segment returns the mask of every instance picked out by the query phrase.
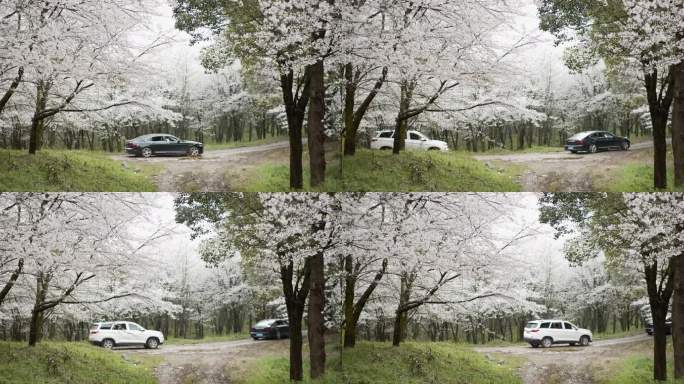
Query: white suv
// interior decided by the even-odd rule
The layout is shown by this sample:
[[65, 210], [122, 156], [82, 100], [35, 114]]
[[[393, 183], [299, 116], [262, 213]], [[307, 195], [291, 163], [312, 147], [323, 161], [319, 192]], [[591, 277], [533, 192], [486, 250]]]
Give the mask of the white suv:
[[[449, 150], [447, 143], [443, 141], [431, 140], [421, 133], [416, 131], [408, 131], [405, 143], [407, 150], [424, 150], [447, 151]], [[392, 150], [394, 145], [394, 131], [389, 130], [387, 131], [379, 131], [376, 137], [371, 139], [371, 149]]]
[[529, 343], [535, 348], [541, 346], [545, 348], [549, 348], [554, 344], [569, 344], [573, 346], [577, 344], [584, 346], [588, 346], [593, 337], [592, 332], [586, 329], [579, 328], [571, 323], [563, 320], [536, 320], [527, 323], [524, 330], [524, 340]]
[[90, 327], [89, 339], [92, 344], [99, 345], [105, 348], [110, 349], [115, 346], [123, 346], [140, 345], [150, 349], [155, 349], [165, 341], [164, 336], [161, 332], [152, 330], [147, 330], [135, 323], [122, 321], [110, 322], [95, 323]]

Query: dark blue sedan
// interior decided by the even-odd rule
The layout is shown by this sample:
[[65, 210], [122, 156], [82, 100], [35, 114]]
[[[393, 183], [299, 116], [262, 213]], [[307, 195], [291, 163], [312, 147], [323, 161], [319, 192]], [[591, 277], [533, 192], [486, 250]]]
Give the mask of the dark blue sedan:
[[565, 146], [565, 150], [574, 153], [582, 152], [593, 153], [603, 150], [628, 150], [631, 146], [631, 141], [627, 138], [617, 136], [609, 132], [603, 131], [589, 131], [576, 134], [568, 139]]
[[182, 140], [174, 136], [166, 134], [151, 134], [142, 136], [126, 142], [125, 149], [128, 154], [136, 156], [141, 156], [147, 158], [154, 156], [165, 155], [200, 156], [204, 150], [203, 144], [199, 142], [186, 140]]

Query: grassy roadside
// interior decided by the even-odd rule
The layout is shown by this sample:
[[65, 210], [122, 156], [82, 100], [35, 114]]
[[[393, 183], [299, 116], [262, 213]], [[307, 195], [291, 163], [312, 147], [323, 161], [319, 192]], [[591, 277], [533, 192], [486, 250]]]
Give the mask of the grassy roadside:
[[[465, 347], [456, 344], [444, 343], [426, 343], [408, 342], [397, 348], [387, 343], [378, 343], [364, 342], [357, 345], [351, 353], [344, 353], [340, 359], [339, 352], [328, 359], [328, 368], [325, 378], [313, 381], [305, 377], [304, 383], [336, 384], [357, 383], [391, 384], [400, 383], [410, 384], [427, 383], [462, 384], [468, 383], [477, 384], [513, 384], [521, 382], [516, 373], [517, 366], [511, 361], [498, 360], [493, 362]], [[287, 358], [264, 358], [253, 363], [252, 369], [246, 370], [247, 374], [237, 379], [237, 384], [266, 384], [289, 383]]]
[[[656, 190], [653, 185], [654, 172], [653, 165], [653, 149], [641, 150], [638, 157], [611, 174], [611, 177], [600, 179], [597, 184], [597, 190], [609, 192], [664, 192], [661, 190]], [[665, 191], [684, 191], [684, 189], [676, 189], [673, 187], [674, 183], [673, 163], [672, 156], [673, 156], [671, 147], [669, 146], [667, 156], [668, 162], [667, 166], [668, 174], [668, 189]]]
[[[522, 188], [514, 181], [514, 175], [504, 172], [498, 172], [490, 169], [470, 156], [462, 153], [416, 152], [405, 152], [398, 156], [384, 151], [361, 150], [353, 157], [344, 159], [341, 171], [339, 159], [330, 161], [327, 171], [327, 181], [323, 187], [314, 189], [332, 192], [351, 191], [372, 191], [376, 192], [393, 191], [518, 191]], [[255, 169], [248, 179], [244, 189], [248, 192], [267, 191], [289, 191], [289, 168], [285, 165], [265, 165]], [[308, 180], [308, 170], [305, 168], [305, 180]], [[307, 185], [304, 190], [314, 190]]]
[[150, 179], [153, 169], [132, 170], [124, 168], [121, 164], [111, 159], [104, 153], [100, 152], [65, 150], [44, 150], [35, 155], [29, 155], [27, 151], [5, 150], [0, 150], [0, 191], [81, 191], [85, 192], [126, 191], [154, 191], [155, 187]]
[[671, 384], [684, 384], [684, 380], [673, 380], [673, 351], [671, 341], [672, 340], [668, 339], [667, 356], [668, 354], [668, 381], [664, 382], [653, 380], [653, 344], [651, 340], [628, 347], [629, 352], [627, 356], [602, 367], [594, 367], [594, 381], [599, 384], [642, 384], [646, 383]]
[[595, 340], [605, 340], [622, 338], [641, 335], [645, 334], [645, 330], [642, 328], [634, 328], [627, 331], [618, 331], [614, 333], [608, 333], [610, 332], [602, 333], [594, 333], [593, 338]]
[[82, 343], [43, 342], [32, 348], [23, 343], [0, 342], [0, 382], [8, 384], [25, 384], [34, 383], [57, 384], [69, 384], [73, 383], [86, 384], [153, 384], [157, 382], [152, 373], [153, 367], [158, 362], [149, 359], [138, 361], [125, 360], [121, 355]]
[[201, 339], [195, 339], [173, 338], [170, 337], [165, 340], [165, 345], [190, 345], [207, 343], [231, 341], [246, 340], [250, 338], [250, 333], [244, 332], [242, 333], [237, 333], [225, 335], [217, 335], [207, 336]]

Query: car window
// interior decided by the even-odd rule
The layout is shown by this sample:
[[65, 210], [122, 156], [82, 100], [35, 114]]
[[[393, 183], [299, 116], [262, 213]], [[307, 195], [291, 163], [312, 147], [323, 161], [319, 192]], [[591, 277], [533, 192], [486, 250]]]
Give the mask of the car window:
[[149, 141], [157, 142], [161, 142], [165, 141], [165, 138], [162, 136], [154, 136], [156, 137], [151, 137], [153, 138]]
[[172, 136], [166, 136], [165, 139], [168, 142], [177, 142], [180, 140]]
[[566, 322], [565, 324], [564, 322], [565, 329], [570, 330], [574, 329], [573, 328], [572, 324]]
[[385, 131], [387, 132], [382, 132], [377, 136], [380, 138], [392, 138], [393, 136], [393, 132], [389, 131]]
[[549, 328], [550, 323], [546, 322], [544, 324], [543, 322], [540, 326], [540, 328]]
[[586, 133], [579, 133], [572, 136], [567, 140], [569, 140], [573, 141], [580, 140], [584, 139], [587, 135]]
[[563, 328], [561, 323], [559, 322], [554, 322], [551, 324], [551, 328], [554, 329], [561, 329]]
[[131, 323], [129, 323], [128, 326], [129, 330], [137, 331], [141, 331], [143, 329], [139, 325]]
[[273, 320], [261, 320], [263, 321], [259, 321], [255, 326], [261, 326], [259, 327], [267, 326], [271, 326], [269, 325], [273, 324]]
[[100, 330], [110, 330], [112, 327], [112, 323], [104, 323], [100, 325]]
[[97, 330], [99, 328], [99, 324], [93, 324], [92, 326], [91, 324], [90, 330]]
[[415, 133], [410, 133], [410, 140], [421, 140], [422, 138], [419, 134]]
[[615, 136], [613, 134], [606, 132], [604, 133], [604, 137], [609, 138], [614, 138]]
[[527, 328], [537, 328], [539, 324], [540, 323], [534, 322], [530, 322], [524, 327]]
[[113, 326], [112, 330], [126, 330], [126, 324], [124, 323], [118, 323]]

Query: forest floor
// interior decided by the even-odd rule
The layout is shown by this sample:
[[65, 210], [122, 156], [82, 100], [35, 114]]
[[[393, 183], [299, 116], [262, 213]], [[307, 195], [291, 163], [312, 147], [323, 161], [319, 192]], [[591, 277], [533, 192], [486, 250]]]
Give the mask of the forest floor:
[[[527, 153], [499, 155], [483, 155], [474, 157], [485, 163], [489, 168], [498, 169], [512, 170], [518, 174], [518, 180], [525, 192], [587, 192], [613, 190], [612, 185], [622, 182], [621, 178], [628, 177], [631, 173], [625, 172], [625, 168], [640, 165], [652, 167], [652, 156], [647, 155], [652, 152], [652, 142], [642, 142], [633, 145], [630, 151], [609, 151], [592, 154], [573, 154], [566, 152]], [[632, 187], [627, 183], [629, 190]]]
[[224, 384], [232, 382], [231, 378], [239, 377], [245, 374], [244, 370], [251, 365], [250, 363], [265, 357], [276, 357], [287, 356], [289, 349], [289, 340], [257, 341], [250, 340], [244, 340], [186, 345], [163, 345], [158, 350], [135, 349], [116, 349], [129, 359], [159, 357], [165, 360], [155, 368], [154, 372], [160, 384]]
[[246, 183], [245, 179], [251, 170], [265, 164], [273, 164], [288, 163], [289, 145], [287, 141], [282, 141], [258, 146], [208, 150], [200, 158], [178, 157], [155, 157], [147, 159], [134, 157], [122, 154], [113, 156], [113, 159], [121, 163], [124, 168], [137, 169], [143, 169], [151, 167], [162, 167], [152, 177], [158, 191], [165, 192], [216, 192], [238, 190]]
[[474, 349], [483, 354], [488, 360], [493, 361], [510, 357], [523, 357], [527, 360], [521, 365], [519, 371], [524, 384], [585, 384], [604, 383], [606, 376], [611, 376], [615, 366], [621, 364], [625, 359], [648, 351], [652, 346], [651, 337], [643, 334], [623, 338], [595, 341], [588, 347], [572, 347], [565, 345], [554, 346], [548, 349], [534, 348], [528, 345], [524, 346], [500, 347], [483, 347]]

